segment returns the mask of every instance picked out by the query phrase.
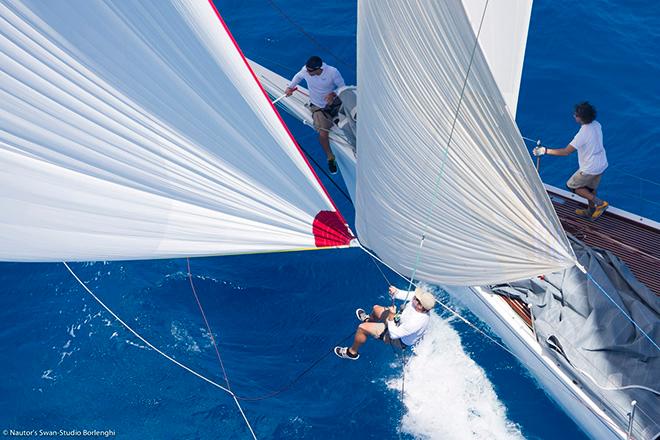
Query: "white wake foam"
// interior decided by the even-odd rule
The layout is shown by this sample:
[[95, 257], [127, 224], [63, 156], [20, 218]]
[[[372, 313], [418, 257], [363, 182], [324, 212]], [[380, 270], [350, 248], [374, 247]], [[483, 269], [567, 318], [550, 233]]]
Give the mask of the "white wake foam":
[[[482, 369], [464, 352], [459, 335], [452, 327], [448, 321], [432, 313], [429, 327], [424, 338], [414, 349], [415, 354], [408, 359], [405, 374], [405, 388], [404, 403], [406, 410], [402, 422], [401, 429], [417, 438], [430, 439], [523, 439], [518, 427], [507, 419], [505, 407], [499, 400], [490, 382]], [[399, 393], [401, 387], [401, 377], [389, 381], [388, 385]]]

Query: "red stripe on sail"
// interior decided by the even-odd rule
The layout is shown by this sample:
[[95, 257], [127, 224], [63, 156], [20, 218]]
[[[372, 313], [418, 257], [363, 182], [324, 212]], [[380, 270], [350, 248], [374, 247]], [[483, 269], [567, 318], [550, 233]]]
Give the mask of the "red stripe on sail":
[[247, 69], [262, 92], [265, 100], [279, 120], [285, 131], [303, 159], [314, 177], [325, 194], [327, 199], [336, 211], [335, 214], [342, 220], [342, 224], [345, 224], [343, 217], [323, 184], [314, 170], [306, 156], [291, 133], [288, 127], [284, 122], [281, 116], [272, 103], [265, 90], [252, 69], [225, 22], [212, 0], [208, 0], [209, 3], [230, 39], [234, 45], [237, 51], [243, 60]]
[[320, 211], [316, 216], [313, 222], [313, 233], [315, 240], [316, 247], [326, 247], [347, 246], [353, 237], [347, 226], [338, 212], [334, 211]]

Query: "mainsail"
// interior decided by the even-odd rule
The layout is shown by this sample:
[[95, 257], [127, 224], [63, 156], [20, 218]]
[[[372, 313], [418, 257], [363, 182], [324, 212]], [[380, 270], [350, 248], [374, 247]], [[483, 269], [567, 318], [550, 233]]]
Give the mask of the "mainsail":
[[[532, 6], [532, 0], [512, 0], [500, 1], [478, 0], [463, 0], [462, 2], [475, 35], [480, 31], [479, 44], [511, 115], [515, 119], [526, 45]], [[484, 7], [486, 11], [484, 16]]]
[[573, 266], [575, 257], [503, 98], [481, 50], [475, 43], [475, 34], [459, 0], [412, 0], [407, 2], [362, 0], [358, 9], [358, 62], [359, 106], [356, 226], [361, 242], [399, 271], [430, 282], [451, 285], [482, 285], [520, 279]]
[[189, 0], [51, 2], [11, 0], [0, 3], [0, 203], [0, 261], [39, 261], [137, 259], [260, 252], [347, 245], [352, 235], [252, 74], [244, 58], [210, 2]]

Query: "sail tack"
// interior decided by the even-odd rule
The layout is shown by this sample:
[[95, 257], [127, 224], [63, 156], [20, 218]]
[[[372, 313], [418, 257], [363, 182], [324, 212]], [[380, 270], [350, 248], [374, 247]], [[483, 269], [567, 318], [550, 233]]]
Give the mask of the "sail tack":
[[266, 97], [212, 4], [206, 0], [53, 2], [12, 0], [0, 3], [0, 261], [45, 261], [155, 258], [261, 252], [346, 245], [351, 237], [346, 225]]
[[[575, 258], [560, 224], [481, 50], [477, 47], [468, 76], [468, 68], [475, 43], [475, 34], [459, 0], [436, 1], [430, 0], [392, 1], [360, 0], [358, 12], [358, 66], [359, 102], [356, 226], [360, 240], [396, 269], [426, 281], [451, 285], [483, 285], [525, 278], [571, 266]], [[466, 74], [468, 79], [461, 99]]]

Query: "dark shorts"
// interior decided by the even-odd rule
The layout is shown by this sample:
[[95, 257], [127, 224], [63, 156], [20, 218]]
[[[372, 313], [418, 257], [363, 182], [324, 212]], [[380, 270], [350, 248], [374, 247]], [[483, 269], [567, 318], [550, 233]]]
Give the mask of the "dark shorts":
[[309, 104], [309, 108], [312, 113], [314, 125], [315, 129], [318, 131], [322, 129], [326, 130], [330, 130], [334, 124], [333, 118], [337, 116], [342, 101], [336, 97], [332, 103], [323, 108], [321, 108], [311, 103]]
[[404, 350], [409, 347], [405, 344], [399, 339], [394, 339], [390, 337], [388, 328], [386, 326], [384, 331], [382, 332], [378, 338], [387, 344], [391, 345], [396, 348], [398, 348], [402, 350]]

